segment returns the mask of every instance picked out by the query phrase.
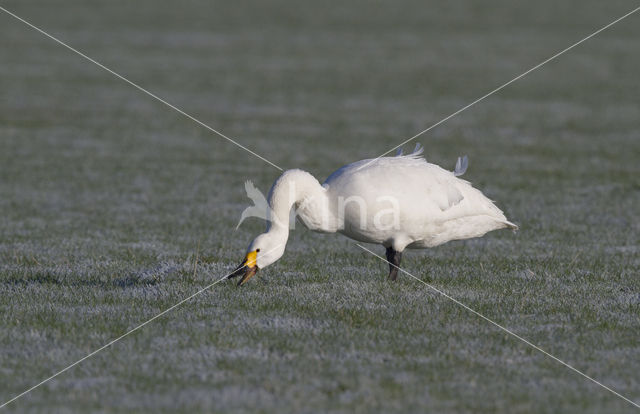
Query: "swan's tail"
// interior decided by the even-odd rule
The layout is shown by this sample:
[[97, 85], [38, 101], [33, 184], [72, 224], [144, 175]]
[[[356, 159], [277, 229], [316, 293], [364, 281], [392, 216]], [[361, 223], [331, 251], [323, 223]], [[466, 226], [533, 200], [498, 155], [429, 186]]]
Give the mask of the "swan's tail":
[[519, 226], [507, 220], [497, 220], [502, 223], [508, 228], [514, 231], [515, 231], [519, 230]]

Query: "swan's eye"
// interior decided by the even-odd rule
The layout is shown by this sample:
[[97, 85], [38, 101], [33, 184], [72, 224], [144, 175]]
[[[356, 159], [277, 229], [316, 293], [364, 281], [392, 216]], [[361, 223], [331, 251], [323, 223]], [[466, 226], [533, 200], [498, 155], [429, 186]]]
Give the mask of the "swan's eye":
[[260, 251], [259, 247], [257, 250], [256, 248], [256, 252], [260, 252]]

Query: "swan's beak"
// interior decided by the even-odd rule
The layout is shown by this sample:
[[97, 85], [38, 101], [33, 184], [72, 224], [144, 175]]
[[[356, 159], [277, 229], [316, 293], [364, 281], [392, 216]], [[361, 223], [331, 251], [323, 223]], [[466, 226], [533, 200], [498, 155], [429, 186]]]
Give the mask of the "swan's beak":
[[242, 276], [241, 280], [239, 281], [238, 286], [241, 286], [245, 283], [255, 275], [259, 269], [257, 265], [257, 250], [247, 254], [244, 260], [227, 278], [233, 278], [238, 276]]

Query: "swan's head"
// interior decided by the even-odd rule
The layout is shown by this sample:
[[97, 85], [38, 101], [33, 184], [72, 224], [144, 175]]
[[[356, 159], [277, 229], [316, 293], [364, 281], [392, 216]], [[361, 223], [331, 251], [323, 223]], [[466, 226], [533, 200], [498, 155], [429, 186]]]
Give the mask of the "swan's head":
[[247, 282], [251, 278], [261, 269], [262, 269], [278, 260], [284, 254], [285, 248], [285, 244], [281, 240], [277, 240], [272, 234], [264, 233], [255, 238], [248, 247], [246, 255], [243, 261], [228, 278], [243, 276], [237, 285], [240, 286]]

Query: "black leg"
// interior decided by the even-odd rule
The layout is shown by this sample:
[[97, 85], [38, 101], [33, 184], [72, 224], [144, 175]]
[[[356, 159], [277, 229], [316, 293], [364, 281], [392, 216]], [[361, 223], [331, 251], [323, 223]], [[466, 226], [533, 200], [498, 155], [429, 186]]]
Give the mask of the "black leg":
[[401, 261], [402, 253], [394, 250], [391, 246], [386, 249], [386, 257], [389, 264], [390, 272], [388, 278], [391, 280], [397, 280], [398, 271]]

